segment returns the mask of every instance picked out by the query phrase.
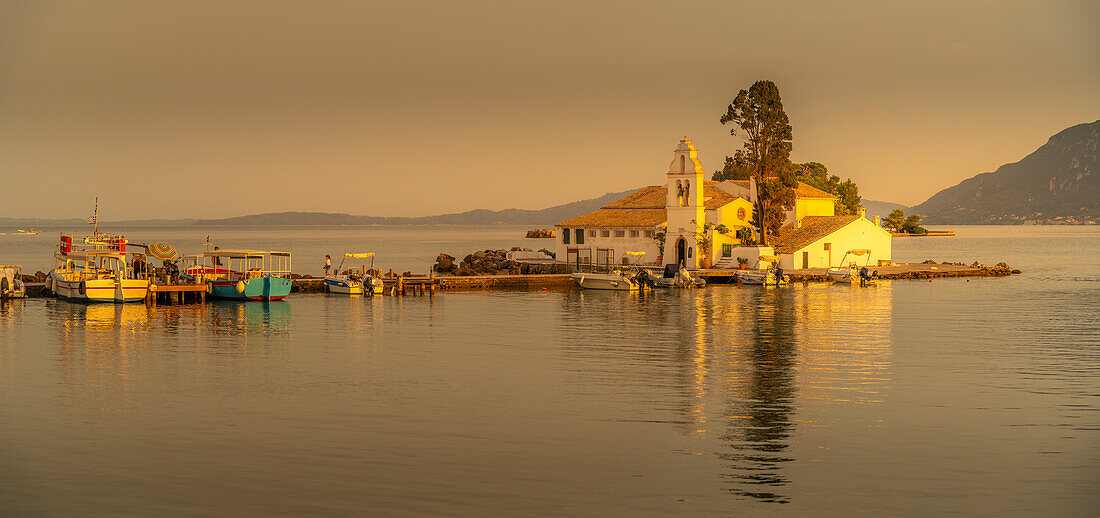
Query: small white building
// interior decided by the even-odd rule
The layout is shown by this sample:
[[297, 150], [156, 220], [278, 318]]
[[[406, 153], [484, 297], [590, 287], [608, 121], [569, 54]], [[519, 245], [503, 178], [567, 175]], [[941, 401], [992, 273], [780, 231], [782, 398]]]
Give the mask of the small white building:
[[[665, 184], [646, 187], [593, 212], [557, 223], [557, 260], [575, 264], [613, 265], [618, 264], [683, 264], [690, 268], [698, 268], [705, 262], [736, 267], [736, 257], [746, 257], [754, 268], [760, 255], [772, 255], [771, 249], [743, 245], [739, 232], [758, 238], [751, 225], [756, 188], [753, 181], [706, 181], [697, 151], [685, 136], [677, 146], [667, 172]], [[807, 218], [834, 218], [835, 196], [803, 183], [798, 184], [794, 209], [787, 212], [786, 225], [797, 230]], [[885, 255], [889, 259], [888, 244]]]
[[[865, 212], [862, 208], [859, 215], [835, 216], [809, 216], [802, 219], [797, 226], [791, 225], [784, 227], [773, 246], [780, 259], [780, 266], [785, 269], [795, 269], [836, 267], [850, 265], [878, 265], [880, 261], [890, 261], [892, 252], [890, 233], [865, 217]], [[854, 250], [870, 250], [870, 255], [856, 255], [848, 252]]]

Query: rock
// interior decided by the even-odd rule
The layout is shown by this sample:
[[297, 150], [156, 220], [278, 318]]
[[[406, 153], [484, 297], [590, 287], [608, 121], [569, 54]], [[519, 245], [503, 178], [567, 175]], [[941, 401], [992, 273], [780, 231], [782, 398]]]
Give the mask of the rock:
[[930, 260], [926, 260], [921, 264], [930, 264], [934, 265], [938, 264], [935, 260], [929, 259]]
[[1012, 272], [1010, 273], [1015, 274], [1022, 274], [1022, 271], [1018, 269], [1014, 269], [1010, 271]]
[[556, 252], [551, 251], [545, 248], [538, 250], [541, 252], [553, 258], [556, 258]]
[[457, 269], [453, 274], [457, 276], [472, 276], [477, 275], [477, 272], [469, 267], [464, 266]]
[[454, 257], [444, 253], [440, 253], [433, 268], [434, 271], [439, 272], [451, 272], [455, 270]]
[[513, 247], [512, 247], [510, 251], [522, 251], [522, 248], [517, 246]]
[[533, 229], [526, 232], [526, 238], [555, 238], [555, 229]]
[[402, 277], [407, 277], [412, 276], [412, 273], [410, 271], [406, 271], [401, 274]]

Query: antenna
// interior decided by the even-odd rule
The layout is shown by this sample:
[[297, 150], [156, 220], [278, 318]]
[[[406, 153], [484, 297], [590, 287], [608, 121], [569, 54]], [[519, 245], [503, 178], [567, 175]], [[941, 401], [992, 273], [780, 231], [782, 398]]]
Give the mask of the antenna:
[[94, 227], [93, 234], [94, 236], [98, 236], [98, 197], [95, 197], [95, 206], [93, 218]]

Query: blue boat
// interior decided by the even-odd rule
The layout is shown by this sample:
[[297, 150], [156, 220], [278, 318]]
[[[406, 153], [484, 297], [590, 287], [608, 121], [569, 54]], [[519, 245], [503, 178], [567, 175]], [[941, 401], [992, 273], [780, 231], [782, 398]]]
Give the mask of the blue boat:
[[189, 274], [202, 275], [210, 295], [217, 298], [236, 300], [273, 301], [282, 299], [290, 293], [292, 284], [290, 276], [291, 262], [291, 254], [286, 252], [251, 250], [216, 250], [203, 253], [203, 266], [196, 269], [189, 269]]

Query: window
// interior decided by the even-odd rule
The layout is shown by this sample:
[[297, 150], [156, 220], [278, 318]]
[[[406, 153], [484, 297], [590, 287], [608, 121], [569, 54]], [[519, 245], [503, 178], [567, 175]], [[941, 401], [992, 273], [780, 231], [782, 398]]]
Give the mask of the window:
[[592, 229], [594, 230], [589, 230], [589, 234], [588, 232], [589, 237], [596, 237], [596, 230]]
[[690, 246], [688, 249], [688, 255], [687, 253], [688, 258], [691, 258], [692, 256], [692, 250], [693, 250]]
[[824, 250], [826, 251], [830, 251], [831, 249], [831, 243], [824, 243]]
[[645, 236], [646, 237], [651, 238], [655, 237], [655, 232], [652, 230], [646, 230], [644, 234]]
[[616, 230], [615, 232], [615, 236], [616, 238], [620, 238], [625, 237], [625, 231], [623, 230]]
[[635, 238], [639, 237], [639, 231], [637, 230], [630, 230], [630, 237]]
[[601, 237], [610, 237], [610, 231], [608, 230], [602, 230], [601, 233]]
[[584, 229], [580, 228], [576, 228], [575, 231], [576, 244], [584, 244]]
[[733, 248], [732, 244], [723, 244], [722, 247], [722, 257], [726, 258], [731, 257], [732, 257], [732, 248]]
[[563, 244], [570, 244], [570, 229], [566, 228], [562, 228], [562, 239]]

